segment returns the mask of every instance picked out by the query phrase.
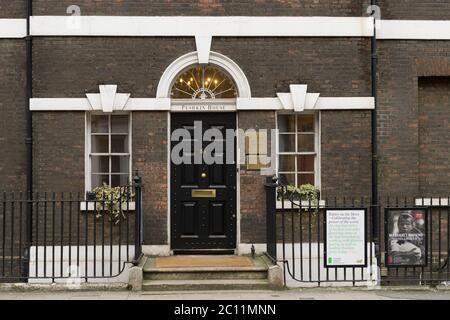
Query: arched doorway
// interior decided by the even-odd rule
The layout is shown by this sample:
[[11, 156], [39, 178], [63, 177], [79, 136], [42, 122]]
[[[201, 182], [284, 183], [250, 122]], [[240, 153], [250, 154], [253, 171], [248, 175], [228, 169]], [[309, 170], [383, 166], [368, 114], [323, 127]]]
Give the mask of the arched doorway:
[[[234, 251], [237, 247], [238, 207], [236, 149], [237, 142], [235, 134], [229, 135], [230, 130], [235, 132], [237, 128], [236, 113], [236, 99], [242, 94], [251, 94], [247, 84], [241, 87], [242, 77], [236, 81], [230, 72], [244, 74], [235, 64], [231, 69], [228, 59], [218, 54], [212, 56], [212, 63], [208, 65], [199, 65], [195, 61], [196, 55], [183, 56], [180, 61], [173, 63], [169, 70], [176, 64], [179, 72], [165, 71], [166, 81], [170, 81], [170, 88], [161, 84], [158, 92], [171, 98], [171, 106], [170, 186], [170, 222], [171, 248], [176, 253], [197, 253], [228, 251]], [[190, 149], [180, 151], [179, 144], [184, 141], [189, 143]], [[228, 64], [214, 64], [214, 57], [219, 57], [222, 61], [228, 61]], [[205, 160], [208, 149], [214, 157], [213, 162]], [[180, 130], [184, 130], [185, 136], [174, 136]], [[175, 156], [181, 157], [182, 161], [174, 161]], [[215, 149], [208, 148], [213, 142]], [[195, 62], [187, 65], [188, 60]]]

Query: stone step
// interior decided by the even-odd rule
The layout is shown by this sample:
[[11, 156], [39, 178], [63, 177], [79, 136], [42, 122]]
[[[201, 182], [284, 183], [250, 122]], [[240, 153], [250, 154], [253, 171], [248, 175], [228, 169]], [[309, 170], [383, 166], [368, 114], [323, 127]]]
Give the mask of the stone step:
[[185, 269], [181, 270], [171, 269], [169, 270], [165, 269], [153, 270], [149, 272], [145, 271], [144, 274], [144, 280], [212, 280], [219, 279], [228, 280], [237, 279], [235, 280], [244, 279], [267, 279], [267, 269], [255, 270], [243, 270], [216, 268], [199, 268], [195, 269]]
[[241, 290], [270, 290], [274, 289], [267, 280], [260, 279], [242, 280], [221, 280], [216, 279], [212, 280], [144, 280], [142, 288], [143, 291], [198, 291]]
[[[145, 263], [143, 268], [144, 280], [226, 280], [267, 279], [268, 275], [268, 264], [260, 257], [253, 258], [248, 260], [248, 266], [243, 266], [238, 264], [233, 266], [233, 263], [230, 263], [229, 258], [225, 257], [223, 266], [221, 263], [220, 257], [212, 257], [215, 260], [214, 267], [210, 266], [193, 266], [185, 261], [180, 261], [186, 265], [182, 267], [163, 267], [157, 263], [157, 258], [149, 258]], [[195, 257], [194, 264], [199, 264], [199, 257]], [[211, 257], [200, 257], [200, 259], [210, 259]]]

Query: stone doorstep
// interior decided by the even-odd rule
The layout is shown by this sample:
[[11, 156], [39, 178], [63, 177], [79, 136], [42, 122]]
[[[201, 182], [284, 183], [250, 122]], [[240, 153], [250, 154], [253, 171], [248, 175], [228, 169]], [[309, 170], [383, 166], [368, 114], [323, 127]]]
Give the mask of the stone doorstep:
[[[130, 284], [134, 291], [187, 291], [210, 290], [270, 290], [282, 288], [282, 281], [281, 270], [279, 266], [273, 266], [271, 262], [264, 256], [259, 256], [255, 258], [246, 257], [251, 261], [252, 266], [232, 266], [227, 260], [222, 267], [216, 264], [220, 258], [216, 256], [212, 259], [215, 266], [208, 266], [196, 267], [192, 267], [187, 264], [183, 267], [178, 268], [170, 267], [167, 268], [154, 266], [156, 259], [151, 257], [147, 257], [141, 273], [137, 270], [135, 271], [137, 275], [136, 280], [142, 276], [142, 285], [135, 281]], [[169, 276], [173, 273], [173, 279], [164, 279], [158, 278], [157, 274]], [[251, 273], [265, 273], [263, 278], [254, 278]], [[145, 277], [152, 274], [156, 279], [148, 279], [151, 277]], [[232, 276], [235, 272], [236, 277]], [[224, 260], [228, 259], [224, 256]]]
[[[233, 266], [226, 263], [222, 266], [200, 266], [168, 267], [155, 267], [156, 262], [154, 258], [147, 257], [143, 267], [143, 273], [179, 273], [183, 272], [187, 273], [192, 272], [257, 272], [268, 271], [270, 265], [261, 257], [257, 257], [254, 259], [251, 258], [252, 266]], [[157, 259], [165, 259], [163, 258], [156, 258]]]

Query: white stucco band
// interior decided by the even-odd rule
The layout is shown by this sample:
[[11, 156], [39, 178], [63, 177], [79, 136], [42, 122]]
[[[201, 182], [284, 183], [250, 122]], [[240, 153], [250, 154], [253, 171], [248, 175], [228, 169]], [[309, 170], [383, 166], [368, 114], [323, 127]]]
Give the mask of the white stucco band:
[[26, 19], [0, 19], [0, 38], [22, 38], [26, 36], [27, 32], [27, 24]]
[[[31, 36], [123, 36], [170, 37], [179, 36], [196, 37], [199, 53], [208, 54], [203, 49], [207, 47], [211, 37], [225, 36], [236, 37], [371, 37], [374, 33], [373, 17], [293, 17], [269, 16], [257, 17], [253, 16], [243, 17], [231, 16], [227, 17], [205, 16], [200, 17], [172, 16], [163, 17], [153, 16], [132, 17], [128, 16], [32, 16], [30, 20]], [[450, 21], [446, 20], [377, 20], [377, 38], [383, 40], [393, 39], [428, 40], [450, 40]], [[26, 19], [0, 19], [0, 38], [22, 38], [26, 36]], [[201, 60], [208, 56], [202, 55]]]
[[[30, 109], [35, 112], [42, 111], [102, 111], [101, 107], [92, 107], [87, 98], [34, 98], [30, 100]], [[304, 111], [309, 110], [369, 110], [374, 109], [374, 99], [371, 97], [320, 97], [314, 105], [305, 105]], [[293, 106], [284, 107], [279, 98], [238, 98], [235, 104], [226, 106], [228, 107], [223, 109], [217, 108], [212, 108], [208, 109], [208, 106], [217, 106], [218, 104], [212, 100], [210, 104], [205, 108], [197, 111], [228, 111], [251, 110], [262, 110], [295, 111]], [[130, 98], [124, 108], [114, 108], [113, 112], [116, 111], [180, 111], [180, 105], [172, 105], [171, 100], [167, 98], [137, 98]], [[196, 111], [190, 109], [186, 111]], [[202, 103], [203, 107], [206, 104]]]

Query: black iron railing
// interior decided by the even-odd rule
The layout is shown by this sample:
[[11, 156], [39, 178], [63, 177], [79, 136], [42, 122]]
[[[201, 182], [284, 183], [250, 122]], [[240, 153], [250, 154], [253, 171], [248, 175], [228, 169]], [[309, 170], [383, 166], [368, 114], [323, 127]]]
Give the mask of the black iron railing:
[[[267, 254], [284, 266], [285, 283], [290, 281], [313, 284], [319, 286], [327, 284], [343, 282], [355, 285], [363, 285], [367, 283], [390, 284], [436, 285], [450, 282], [450, 197], [388, 197], [379, 199], [379, 211], [378, 222], [380, 226], [378, 235], [374, 236], [372, 227], [373, 221], [373, 203], [371, 197], [326, 197], [317, 202], [310, 199], [298, 199], [287, 193], [286, 186], [278, 186], [266, 184], [267, 196], [277, 200], [268, 204], [267, 219], [268, 225]], [[326, 254], [326, 211], [337, 209], [360, 209], [367, 212], [365, 222], [366, 254], [367, 260], [364, 266], [350, 267], [328, 267], [325, 262]], [[409, 227], [409, 231], [398, 230]], [[403, 226], [399, 219], [404, 219]], [[276, 236], [269, 236], [269, 231]], [[379, 251], [374, 251], [379, 244]], [[374, 242], [378, 239], [380, 243]]]
[[142, 250], [142, 188], [140, 178], [136, 176], [134, 185], [121, 188], [120, 192], [116, 198], [105, 194], [87, 200], [82, 193], [38, 193], [29, 194], [4, 192], [0, 196], [0, 282], [25, 281], [32, 279], [45, 279], [53, 282], [57, 279], [78, 277], [87, 281], [94, 278], [113, 278], [122, 274], [128, 263], [135, 263], [139, 260]]

